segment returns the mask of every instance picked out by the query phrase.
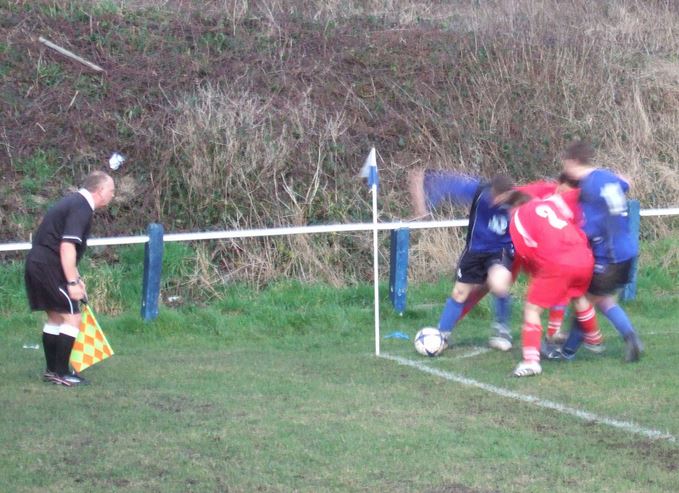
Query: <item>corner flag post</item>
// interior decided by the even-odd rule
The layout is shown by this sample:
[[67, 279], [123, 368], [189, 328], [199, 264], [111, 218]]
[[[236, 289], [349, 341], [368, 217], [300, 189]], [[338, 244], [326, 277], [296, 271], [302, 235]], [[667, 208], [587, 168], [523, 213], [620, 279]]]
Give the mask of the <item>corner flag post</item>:
[[380, 353], [379, 301], [379, 272], [378, 263], [379, 259], [378, 252], [378, 235], [377, 220], [378, 216], [377, 209], [377, 191], [379, 180], [376, 162], [376, 152], [373, 146], [368, 156], [361, 171], [361, 176], [367, 178], [372, 195], [373, 223], [373, 265], [374, 287], [374, 313], [375, 335], [375, 353], [378, 357]]

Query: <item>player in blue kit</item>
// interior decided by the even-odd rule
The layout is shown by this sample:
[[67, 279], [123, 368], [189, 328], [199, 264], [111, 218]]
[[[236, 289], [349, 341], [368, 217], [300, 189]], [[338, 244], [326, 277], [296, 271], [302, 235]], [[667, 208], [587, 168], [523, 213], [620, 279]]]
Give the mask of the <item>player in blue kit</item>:
[[489, 343], [491, 347], [504, 351], [512, 348], [512, 338], [509, 326], [511, 311], [511, 300], [509, 292], [512, 282], [511, 269], [514, 253], [509, 231], [508, 207], [504, 203], [505, 198], [512, 193], [513, 181], [507, 175], [496, 175], [490, 182], [450, 172], [416, 170], [410, 176], [410, 192], [416, 215], [421, 217], [427, 214], [430, 209], [444, 202], [470, 206], [466, 245], [459, 260], [456, 273], [456, 281], [450, 297], [446, 301], [437, 326], [447, 340], [463, 312], [465, 304], [471, 293], [484, 284], [495, 297], [495, 321]]
[[[631, 233], [626, 193], [629, 189], [629, 183], [611, 171], [595, 167], [591, 162], [595, 152], [592, 146], [582, 141], [576, 141], [568, 146], [562, 157], [564, 172], [571, 178], [580, 181], [580, 201], [584, 221], [582, 227], [588, 238], [593, 252], [595, 261], [593, 278], [588, 291], [588, 298], [596, 305], [622, 336], [626, 344], [625, 361], [630, 362], [638, 361], [643, 350], [643, 346], [633, 325], [625, 312], [616, 301], [615, 295], [630, 279], [635, 259], [638, 254], [638, 239]], [[573, 357], [582, 341], [582, 332], [576, 325], [569, 338], [564, 344], [559, 356]]]

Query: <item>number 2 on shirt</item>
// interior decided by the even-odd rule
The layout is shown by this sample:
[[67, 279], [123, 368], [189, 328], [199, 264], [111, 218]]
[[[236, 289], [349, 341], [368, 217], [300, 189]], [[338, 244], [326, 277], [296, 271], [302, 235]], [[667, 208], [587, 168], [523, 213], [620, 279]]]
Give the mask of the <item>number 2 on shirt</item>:
[[542, 204], [535, 208], [535, 213], [539, 216], [547, 219], [550, 225], [556, 229], [561, 229], [565, 228], [568, 224], [568, 222], [563, 220], [558, 217], [555, 211], [546, 204]]

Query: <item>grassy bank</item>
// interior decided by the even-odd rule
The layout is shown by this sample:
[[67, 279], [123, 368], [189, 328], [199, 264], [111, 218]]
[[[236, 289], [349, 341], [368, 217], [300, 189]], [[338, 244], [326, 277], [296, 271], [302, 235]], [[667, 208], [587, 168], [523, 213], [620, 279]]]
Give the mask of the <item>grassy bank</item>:
[[[129, 160], [117, 174], [119, 198], [97, 222], [95, 236], [139, 233], [152, 221], [161, 221], [168, 231], [179, 231], [364, 221], [370, 219], [369, 195], [355, 176], [371, 146], [376, 146], [381, 174], [380, 208], [383, 220], [409, 216], [404, 178], [417, 165], [485, 175], [507, 170], [520, 181], [557, 174], [559, 152], [572, 137], [591, 137], [598, 149], [597, 161], [629, 176], [643, 207], [676, 206], [677, 138], [677, 11], [671, 2], [610, 1], [602, 2], [513, 1], [424, 3], [411, 0], [387, 2], [284, 1], [280, 2], [216, 1], [203, 2], [38, 0], [0, 0], [0, 102], [4, 118], [0, 125], [0, 166], [4, 179], [0, 187], [0, 235], [6, 242], [26, 239], [45, 207], [90, 169], [101, 167], [112, 151], [121, 151]], [[300, 279], [333, 283], [368, 280], [369, 240], [364, 234], [220, 243], [204, 253], [224, 276], [264, 284], [283, 273]], [[418, 255], [441, 250], [455, 237], [417, 237], [414, 278], [435, 280]], [[37, 42], [41, 35], [105, 68], [100, 74], [64, 58]], [[644, 235], [653, 238], [668, 232], [667, 221], [644, 220]]]

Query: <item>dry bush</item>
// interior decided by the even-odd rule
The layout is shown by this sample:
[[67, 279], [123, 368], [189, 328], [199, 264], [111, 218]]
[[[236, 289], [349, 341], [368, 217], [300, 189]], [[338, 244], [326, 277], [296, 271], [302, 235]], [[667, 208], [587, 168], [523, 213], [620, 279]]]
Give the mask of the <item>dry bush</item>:
[[[256, 224], [262, 221], [261, 206], [255, 203], [257, 189], [265, 186], [276, 173], [277, 166], [286, 159], [287, 142], [273, 126], [266, 103], [262, 103], [253, 95], [246, 93], [229, 94], [208, 86], [178, 103], [177, 110], [179, 115], [173, 130], [175, 152], [179, 157], [177, 161], [181, 178], [180, 182], [186, 191], [185, 200], [192, 210], [205, 215], [208, 220], [229, 221], [228, 227], [236, 227], [244, 221], [248, 224]], [[238, 203], [239, 209], [232, 217], [225, 214], [234, 203]]]
[[89, 300], [92, 305], [94, 311], [114, 315], [120, 314], [124, 308], [120, 290], [120, 285], [121, 279], [109, 265], [103, 264], [93, 265], [94, 275], [87, 278], [87, 289]]
[[[234, 93], [208, 86], [182, 100], [177, 107], [179, 116], [173, 129], [175, 160], [182, 174], [181, 184], [185, 187], [184, 206], [193, 210], [197, 224], [209, 223], [216, 229], [229, 229], [304, 225], [336, 216], [338, 221], [343, 221], [345, 208], [361, 206], [365, 203], [356, 192], [346, 193], [341, 184], [346, 175], [337, 167], [327, 165], [338, 161], [338, 140], [346, 129], [343, 113], [324, 114], [307, 99], [303, 99], [276, 122], [269, 103], [261, 101], [249, 93]], [[350, 266], [355, 244], [345, 238], [332, 235], [326, 238], [305, 236], [254, 240], [243, 240], [247, 247], [236, 241], [220, 244], [215, 253], [224, 267], [228, 279], [248, 280], [260, 285], [282, 275], [311, 280], [321, 279], [336, 285], [340, 284], [342, 278], [360, 276], [361, 266]], [[297, 166], [285, 166], [293, 161]]]
[[[314, 237], [307, 235], [292, 235], [292, 236], [266, 240], [245, 239], [231, 242], [228, 247], [220, 250], [226, 281], [247, 281], [256, 286], [262, 286], [282, 277], [298, 279], [304, 281], [322, 281], [338, 287], [352, 280], [351, 272], [347, 265], [341, 265], [337, 259], [350, 260], [347, 250], [336, 237], [321, 235]], [[369, 250], [369, 242], [365, 241], [365, 249]]]
[[217, 261], [215, 252], [206, 243], [201, 243], [196, 246], [194, 251], [195, 253], [190, 271], [180, 281], [176, 286], [172, 286], [164, 293], [168, 299], [173, 294], [181, 296], [185, 296], [189, 299], [207, 301], [222, 297], [222, 292], [219, 288], [223, 283], [222, 275], [218, 267], [219, 263]]
[[[352, 186], [346, 154], [332, 156], [333, 150], [357, 136], [346, 129], [376, 124], [385, 140], [404, 139], [405, 144], [384, 149], [380, 154], [382, 220], [399, 219], [408, 214], [404, 177], [415, 166], [448, 169], [484, 176], [507, 170], [520, 181], [555, 175], [559, 171], [558, 153], [572, 137], [592, 138], [599, 150], [597, 162], [629, 176], [644, 207], [671, 205], [677, 195], [677, 102], [679, 68], [669, 54], [679, 48], [674, 26], [678, 13], [665, 2], [591, 2], [521, 1], [419, 3], [410, 1], [354, 2], [270, 1], [248, 3], [248, 14], [259, 18], [280, 37], [278, 48], [293, 56], [295, 48], [284, 21], [292, 14], [325, 22], [370, 15], [400, 26], [396, 31], [366, 30], [366, 38], [375, 51], [364, 74], [338, 74], [347, 95], [343, 109], [330, 115], [310, 85], [296, 102], [282, 105], [254, 93], [205, 89], [180, 106], [180, 118], [174, 132], [191, 165], [183, 171], [192, 205], [200, 211], [222, 202], [221, 222], [229, 227], [329, 222], [328, 203], [339, 211], [338, 222], [356, 221], [348, 211], [367, 206], [361, 196], [341, 187]], [[299, 237], [286, 240], [260, 241], [257, 248], [244, 250], [231, 275], [242, 271], [262, 282], [282, 273], [308, 279], [321, 278], [337, 284], [351, 268], [336, 259], [344, 258], [339, 243]], [[426, 278], [450, 268], [457, 254], [446, 250], [447, 239], [434, 237], [414, 241], [411, 256], [413, 279]], [[380, 74], [383, 59], [399, 67], [392, 78]], [[441, 26], [422, 29], [422, 20]], [[381, 118], [374, 113], [375, 104], [384, 110]], [[271, 57], [281, 57], [283, 51], [272, 52]]]
[[453, 229], [439, 229], [423, 230], [411, 233], [411, 240], [412, 246], [409, 252], [409, 278], [421, 281], [437, 281], [443, 276], [453, 280], [458, 259], [464, 247], [466, 231], [460, 227]]
[[[137, 202], [107, 224], [138, 224], [149, 217], [160, 218], [168, 231], [245, 228], [370, 221], [369, 195], [355, 176], [370, 147], [377, 146], [381, 183], [379, 203], [381, 221], [409, 217], [405, 178], [414, 167], [450, 169], [486, 177], [505, 170], [521, 181], [556, 175], [561, 167], [557, 157], [567, 142], [580, 136], [594, 141], [598, 163], [629, 176], [643, 208], [678, 206], [679, 136], [679, 9], [673, 1], [607, 0], [601, 2], [542, 0], [439, 1], [393, 0], [120, 0], [121, 10], [151, 8], [177, 13], [169, 24], [146, 22], [144, 16], [108, 15], [105, 23], [68, 23], [44, 17], [15, 19], [10, 30], [21, 48], [14, 55], [34, 53], [26, 79], [34, 78], [38, 57], [29, 38], [50, 32], [110, 69], [96, 91], [114, 88], [103, 100], [91, 100], [77, 111], [92, 110], [84, 121], [46, 111], [13, 111], [0, 140], [0, 156], [12, 147], [13, 159], [43, 143], [75, 157], [84, 151], [68, 148], [88, 140], [104, 156], [117, 141], [115, 122], [129, 123], [130, 173], [137, 173]], [[264, 283], [281, 274], [336, 283], [369, 278], [371, 258], [369, 234], [307, 236], [219, 243], [209, 256], [229, 278]], [[447, 240], [415, 233], [411, 256], [413, 280], [450, 268], [455, 253], [446, 251]], [[75, 90], [34, 84], [19, 91], [58, 107], [69, 107]], [[154, 55], [124, 63], [127, 36], [149, 32], [144, 48]], [[649, 238], [665, 233], [671, 221], [642, 219], [642, 233]], [[136, 121], [125, 121], [126, 109], [137, 106], [145, 109]], [[3, 86], [10, 95], [21, 79]], [[79, 127], [97, 130], [82, 137]], [[92, 34], [101, 41], [92, 48]], [[382, 256], [388, 246], [382, 238]]]

